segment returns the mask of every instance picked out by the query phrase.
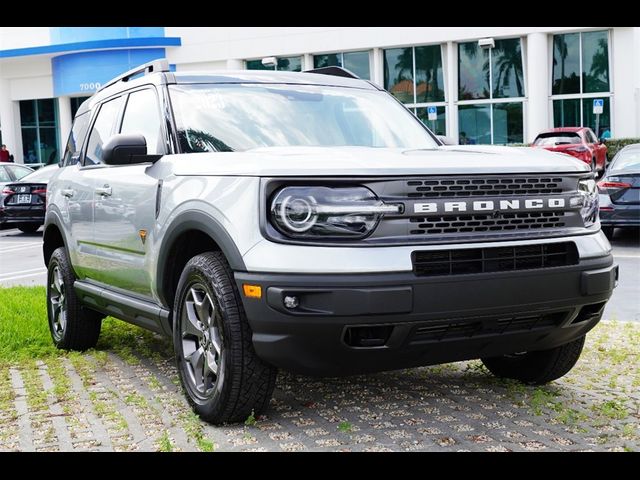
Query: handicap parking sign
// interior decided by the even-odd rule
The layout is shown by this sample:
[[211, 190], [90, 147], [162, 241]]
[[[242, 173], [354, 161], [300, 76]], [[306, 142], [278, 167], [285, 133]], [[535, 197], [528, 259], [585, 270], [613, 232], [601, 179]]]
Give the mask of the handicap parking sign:
[[593, 102], [593, 114], [602, 114], [603, 112], [603, 99], [594, 99]]
[[427, 107], [428, 119], [429, 121], [433, 121], [437, 120], [437, 109], [434, 105], [433, 107]]

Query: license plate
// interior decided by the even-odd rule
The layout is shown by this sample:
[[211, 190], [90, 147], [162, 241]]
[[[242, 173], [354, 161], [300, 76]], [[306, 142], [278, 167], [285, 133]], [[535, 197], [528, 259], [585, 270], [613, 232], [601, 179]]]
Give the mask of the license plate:
[[20, 204], [30, 204], [32, 200], [32, 198], [31, 194], [19, 194], [18, 197], [17, 203]]

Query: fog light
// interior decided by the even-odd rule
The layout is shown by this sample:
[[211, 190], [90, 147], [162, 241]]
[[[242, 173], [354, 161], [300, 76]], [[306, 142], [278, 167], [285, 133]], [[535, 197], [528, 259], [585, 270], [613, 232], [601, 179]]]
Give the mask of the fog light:
[[284, 305], [287, 309], [294, 309], [298, 307], [299, 303], [299, 299], [295, 296], [285, 296], [283, 301]]

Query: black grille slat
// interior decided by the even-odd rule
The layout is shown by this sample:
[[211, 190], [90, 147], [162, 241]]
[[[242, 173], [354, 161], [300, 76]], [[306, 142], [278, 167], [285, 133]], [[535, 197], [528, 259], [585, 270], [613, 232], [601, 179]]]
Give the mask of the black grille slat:
[[413, 227], [410, 232], [411, 235], [424, 235], [430, 233], [426, 230], [434, 227], [440, 229], [455, 229], [449, 233], [456, 233], [493, 230], [494, 231], [512, 230], [515, 228], [524, 229], [547, 228], [562, 228], [566, 226], [564, 219], [566, 212], [562, 211], [553, 211], [549, 212], [528, 212], [513, 214], [504, 214], [497, 218], [491, 218], [487, 215], [464, 215], [460, 216], [450, 215], [434, 217], [410, 217], [409, 222], [413, 224], [418, 223], [417, 228]]
[[548, 244], [526, 245], [510, 247], [498, 247], [450, 250], [422, 251], [413, 252], [412, 257], [413, 271], [418, 276], [430, 276], [453, 275], [550, 268], [578, 264], [578, 253], [574, 242], [561, 242]]
[[465, 339], [486, 335], [525, 332], [537, 330], [543, 330], [559, 326], [570, 312], [560, 312], [541, 314], [525, 314], [495, 319], [481, 318], [470, 318], [454, 320], [437, 320], [417, 326], [413, 332], [411, 342], [438, 342], [446, 340]]
[[545, 195], [563, 193], [562, 178], [534, 177], [536, 178], [476, 178], [468, 180], [435, 179], [422, 181], [418, 180], [407, 181], [408, 191], [408, 197], [413, 198], [422, 197], [426, 198], [443, 197], [485, 196], [522, 195]]

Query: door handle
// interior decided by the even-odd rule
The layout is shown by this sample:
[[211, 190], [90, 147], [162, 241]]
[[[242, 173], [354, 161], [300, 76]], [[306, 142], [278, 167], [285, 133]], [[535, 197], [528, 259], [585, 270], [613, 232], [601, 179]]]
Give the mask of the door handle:
[[61, 192], [62, 195], [68, 198], [74, 197], [73, 196], [75, 192], [73, 189], [62, 189]]
[[103, 187], [99, 187], [95, 189], [95, 192], [100, 195], [104, 197], [113, 195], [112, 194], [112, 188], [107, 184], [106, 183]]

